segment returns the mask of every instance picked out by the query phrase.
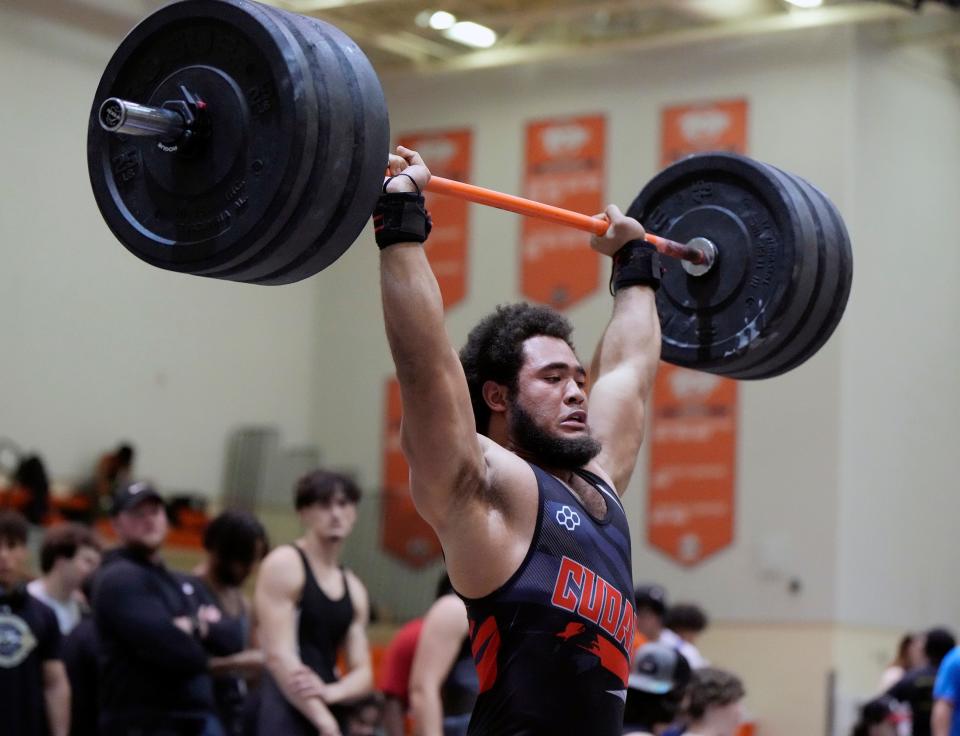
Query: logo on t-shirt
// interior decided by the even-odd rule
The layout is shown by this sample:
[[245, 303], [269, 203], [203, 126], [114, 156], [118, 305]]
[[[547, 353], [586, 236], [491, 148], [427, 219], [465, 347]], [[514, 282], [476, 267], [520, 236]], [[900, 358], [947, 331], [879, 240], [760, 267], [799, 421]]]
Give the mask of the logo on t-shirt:
[[0, 614], [0, 667], [7, 668], [13, 668], [21, 664], [37, 646], [37, 640], [29, 626], [23, 619], [11, 613], [4, 612]]

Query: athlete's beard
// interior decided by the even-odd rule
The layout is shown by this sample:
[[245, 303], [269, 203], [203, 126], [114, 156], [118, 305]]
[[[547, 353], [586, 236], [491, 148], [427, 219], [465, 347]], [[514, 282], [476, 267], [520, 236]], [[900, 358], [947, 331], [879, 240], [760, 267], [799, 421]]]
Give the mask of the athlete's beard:
[[572, 438], [554, 436], [537, 425], [531, 415], [522, 408], [516, 399], [510, 399], [510, 436], [519, 449], [528, 454], [536, 461], [548, 468], [571, 470], [583, 467], [601, 451], [601, 444], [598, 440], [588, 435]]

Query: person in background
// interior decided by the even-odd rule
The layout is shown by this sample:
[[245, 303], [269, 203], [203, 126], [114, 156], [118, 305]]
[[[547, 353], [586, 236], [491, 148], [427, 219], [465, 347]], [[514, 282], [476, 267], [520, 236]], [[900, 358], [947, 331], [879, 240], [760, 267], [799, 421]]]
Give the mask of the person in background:
[[707, 616], [702, 609], [693, 604], [675, 604], [667, 609], [664, 621], [664, 627], [661, 633], [660, 641], [678, 649], [693, 669], [698, 669], [709, 665], [708, 661], [701, 654], [695, 644], [698, 637], [705, 631], [709, 624]]
[[923, 664], [922, 655], [923, 640], [921, 635], [910, 632], [906, 632], [898, 644], [896, 656], [887, 666], [880, 677], [880, 691], [885, 692], [902, 678], [907, 671]]
[[938, 671], [933, 693], [934, 703], [931, 721], [931, 728], [932, 736], [960, 736], [960, 715], [957, 711], [957, 706], [960, 701], [960, 647], [954, 647], [943, 660]]
[[168, 522], [161, 496], [151, 485], [141, 482], [124, 485], [114, 496], [110, 515], [121, 546], [110, 554], [94, 584], [93, 606], [100, 651], [100, 736], [222, 736], [223, 732], [216, 715], [205, 639], [217, 636], [216, 630], [222, 615], [216, 607], [202, 604], [196, 597], [195, 586], [183, 576], [169, 570], [162, 561], [161, 549], [168, 532]]
[[94, 484], [94, 493], [101, 507], [109, 508], [111, 499], [115, 491], [119, 488], [130, 483], [133, 477], [133, 465], [135, 458], [135, 449], [130, 443], [121, 443], [114, 451], [104, 454], [99, 460], [95, 469]]
[[40, 564], [42, 575], [28, 584], [27, 589], [29, 593], [49, 606], [56, 615], [61, 633], [67, 635], [81, 620], [81, 607], [88, 605], [81, 590], [88, 577], [94, 573], [101, 561], [101, 546], [90, 529], [75, 523], [67, 523], [49, 529], [45, 532], [40, 551]]
[[635, 615], [635, 649], [648, 642], [659, 642], [664, 629], [664, 622], [667, 606], [667, 592], [662, 586], [654, 584], [644, 584], [636, 587], [634, 591]]
[[[99, 640], [97, 636], [96, 625], [89, 606], [84, 606], [79, 623], [63, 638], [62, 657], [66, 669], [71, 691], [70, 736], [98, 736], [99, 700], [98, 680]], [[93, 597], [93, 584], [96, 574], [87, 577], [82, 586], [82, 593], [86, 601], [91, 601]]]
[[891, 699], [884, 696], [870, 701], [864, 704], [859, 711], [858, 720], [852, 728], [851, 736], [897, 736], [896, 719], [896, 704]]
[[707, 667], [693, 671], [684, 706], [684, 713], [689, 727], [684, 736], [735, 736], [743, 718], [742, 701], [745, 696], [745, 690], [740, 680], [734, 674], [715, 668]]
[[651, 642], [641, 646], [635, 653], [628, 681], [623, 732], [626, 736], [651, 736], [661, 733], [676, 721], [691, 675], [690, 667], [684, 657], [674, 648], [658, 642]]
[[27, 555], [28, 521], [19, 511], [0, 510], [0, 725], [0, 731], [6, 736], [67, 736], [69, 729], [70, 703], [70, 687], [61, 657], [61, 633], [54, 612], [46, 605], [29, 594], [24, 583]]
[[253, 642], [250, 601], [243, 595], [242, 586], [268, 551], [269, 544], [266, 532], [260, 522], [248, 512], [227, 510], [211, 521], [204, 533], [203, 542], [207, 557], [193, 570], [197, 598], [203, 604], [217, 608], [222, 614], [219, 624], [205, 640], [204, 645], [210, 656], [210, 667], [218, 716], [228, 736], [240, 736], [243, 732], [248, 688], [247, 681], [259, 679], [264, 663], [263, 653]]
[[911, 670], [897, 683], [886, 692], [888, 696], [909, 706], [912, 736], [930, 736], [933, 704], [933, 692], [938, 670], [943, 659], [956, 645], [956, 640], [952, 633], [944, 628], [934, 628], [925, 633], [924, 640], [924, 664]]
[[[343, 736], [350, 704], [372, 692], [372, 666], [366, 634], [369, 606], [368, 595], [362, 582], [341, 564], [342, 549], [356, 522], [360, 488], [347, 476], [318, 469], [299, 480], [295, 492], [295, 505], [305, 532], [294, 544], [277, 547], [264, 559], [256, 585], [255, 602], [258, 636], [266, 657], [267, 673], [260, 688], [259, 732], [266, 735]], [[344, 651], [348, 671], [341, 677], [337, 667], [338, 651]]]
[[410, 696], [415, 732], [418, 736], [465, 736], [480, 685], [469, 637], [469, 622], [465, 603], [452, 592], [439, 598], [427, 612], [414, 658], [410, 679]]
[[29, 523], [35, 526], [41, 525], [49, 509], [50, 484], [47, 472], [42, 459], [39, 455], [29, 455], [22, 457], [15, 471], [11, 496], [15, 505], [15, 509], [21, 511]]
[[[396, 633], [386, 649], [381, 667], [378, 689], [383, 694], [383, 728], [385, 736], [405, 736], [408, 732], [407, 716], [409, 707], [410, 678], [414, 657], [424, 621], [422, 616], [405, 623]], [[447, 575], [443, 573], [437, 584], [435, 600], [454, 591]]]

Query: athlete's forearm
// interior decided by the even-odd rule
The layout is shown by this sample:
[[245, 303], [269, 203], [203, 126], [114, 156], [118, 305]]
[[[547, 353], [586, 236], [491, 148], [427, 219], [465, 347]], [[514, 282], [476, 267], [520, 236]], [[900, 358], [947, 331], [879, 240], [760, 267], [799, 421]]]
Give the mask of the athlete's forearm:
[[428, 378], [429, 373], [438, 362], [438, 358], [445, 357], [452, 349], [443, 320], [443, 303], [438, 284], [421, 245], [415, 244], [397, 244], [383, 250], [381, 256], [381, 292], [386, 331], [400, 384], [411, 384]]
[[594, 382], [601, 380], [604, 376], [626, 365], [632, 365], [637, 369], [638, 388], [649, 390], [660, 357], [660, 326], [656, 308], [655, 292], [646, 286], [633, 286], [619, 290], [614, 298], [613, 313], [597, 348], [592, 365]]

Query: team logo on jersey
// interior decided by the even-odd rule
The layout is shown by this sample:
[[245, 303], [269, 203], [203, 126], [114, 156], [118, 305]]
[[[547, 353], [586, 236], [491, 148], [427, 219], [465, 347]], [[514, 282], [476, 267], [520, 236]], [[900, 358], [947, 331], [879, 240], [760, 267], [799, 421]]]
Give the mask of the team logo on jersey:
[[569, 531], [573, 531], [580, 525], [581, 521], [579, 514], [568, 506], [565, 505], [556, 512], [556, 519], [558, 523]]
[[584, 565], [564, 556], [561, 562], [550, 603], [559, 608], [577, 613], [579, 617], [598, 625], [627, 652], [632, 643], [634, 619], [633, 603], [621, 593], [618, 588]]
[[20, 617], [8, 612], [0, 612], [0, 667], [7, 668], [14, 668], [23, 662], [36, 647], [38, 642], [28, 624]]

